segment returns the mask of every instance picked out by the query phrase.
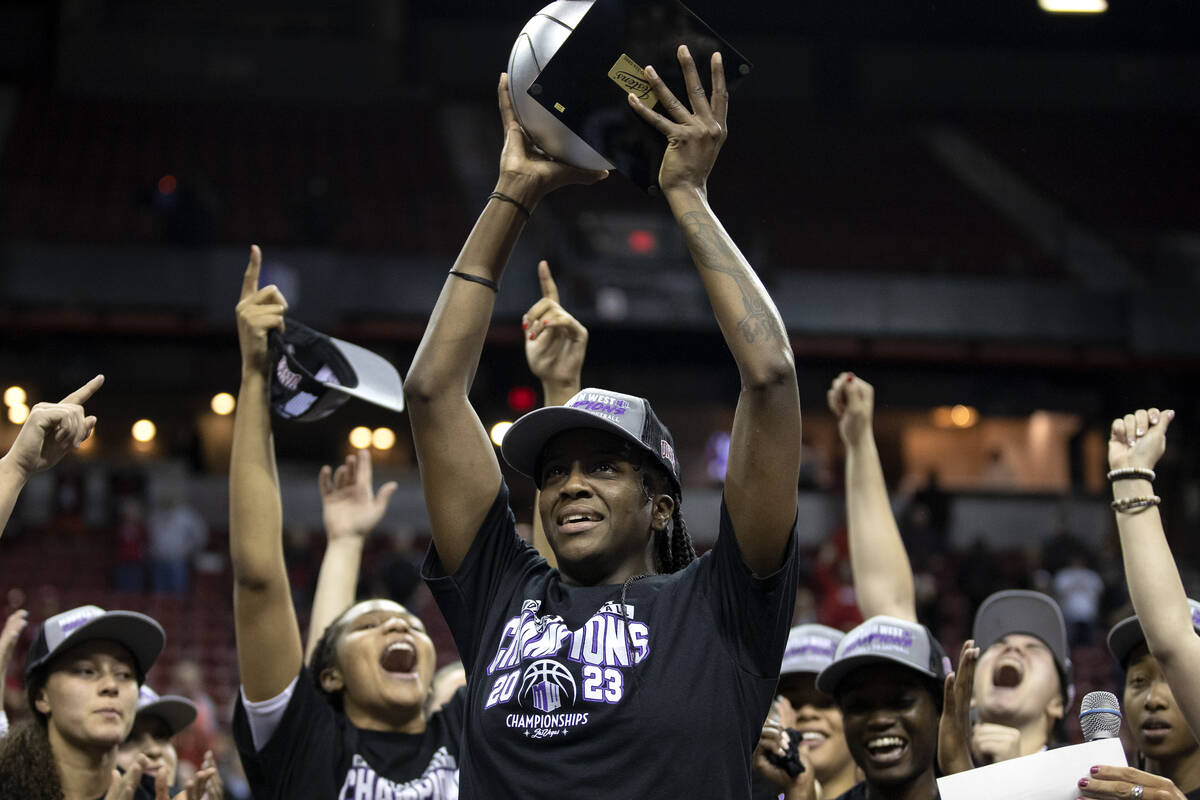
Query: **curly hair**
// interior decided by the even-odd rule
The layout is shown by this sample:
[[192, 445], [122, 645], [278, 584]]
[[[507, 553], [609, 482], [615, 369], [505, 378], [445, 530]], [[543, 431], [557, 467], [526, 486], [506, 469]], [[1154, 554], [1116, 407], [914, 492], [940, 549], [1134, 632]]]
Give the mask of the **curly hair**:
[[19, 797], [25, 800], [64, 800], [64, 792], [58, 767], [49, 741], [47, 716], [38, 711], [33, 701], [44, 682], [44, 677], [35, 675], [28, 679], [27, 696], [34, 717], [14, 726], [7, 736], [0, 740], [0, 783], [6, 797]]

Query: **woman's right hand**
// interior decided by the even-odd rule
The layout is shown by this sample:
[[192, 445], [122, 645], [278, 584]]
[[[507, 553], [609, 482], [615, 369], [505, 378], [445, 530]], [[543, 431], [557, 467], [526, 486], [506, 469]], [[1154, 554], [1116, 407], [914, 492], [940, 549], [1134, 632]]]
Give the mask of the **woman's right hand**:
[[1138, 410], [1113, 421], [1108, 448], [1109, 469], [1133, 468], [1152, 469], [1165, 451], [1165, 435], [1170, 423], [1175, 418], [1175, 412], [1169, 409], [1161, 412], [1156, 408]]
[[843, 372], [836, 377], [827, 393], [827, 404], [838, 420], [839, 432], [844, 443], [849, 447], [862, 441], [863, 436], [871, 434], [874, 403], [874, 390], [872, 385], [852, 373]]
[[271, 285], [260, 289], [258, 285], [261, 262], [261, 249], [256, 245], [251, 245], [249, 263], [244, 274], [240, 299], [236, 307], [238, 335], [244, 374], [250, 373], [265, 374], [268, 368], [268, 333], [273, 330], [284, 330], [284, 315], [289, 306], [277, 286]]
[[528, 209], [532, 209], [543, 196], [560, 187], [573, 184], [592, 184], [608, 176], [608, 170], [587, 170], [557, 161], [537, 151], [516, 118], [508, 88], [509, 77], [506, 73], [501, 75], [498, 90], [498, 99], [505, 135], [505, 139], [500, 161], [500, 177], [496, 189], [518, 200]]

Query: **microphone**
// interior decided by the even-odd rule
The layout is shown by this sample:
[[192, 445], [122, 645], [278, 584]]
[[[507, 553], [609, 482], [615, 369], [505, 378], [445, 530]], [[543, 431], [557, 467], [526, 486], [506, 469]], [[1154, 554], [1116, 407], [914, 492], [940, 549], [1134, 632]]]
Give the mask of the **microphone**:
[[1079, 718], [1085, 742], [1108, 738], [1118, 738], [1122, 716], [1117, 698], [1113, 693], [1105, 691], [1093, 691], [1084, 696], [1081, 702]]

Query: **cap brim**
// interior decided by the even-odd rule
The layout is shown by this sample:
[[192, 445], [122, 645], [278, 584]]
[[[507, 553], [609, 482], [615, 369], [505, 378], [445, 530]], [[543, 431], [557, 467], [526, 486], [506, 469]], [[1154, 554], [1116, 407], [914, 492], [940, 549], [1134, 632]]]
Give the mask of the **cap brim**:
[[1135, 614], [1119, 622], [1110, 630], [1107, 639], [1107, 645], [1110, 652], [1119, 663], [1124, 666], [1131, 652], [1139, 645], [1146, 641], [1138, 618]]
[[163, 720], [167, 725], [173, 737], [193, 723], [198, 715], [198, 710], [195, 704], [187, 698], [176, 695], [163, 695], [156, 701], [147, 704], [137, 709], [137, 717], [153, 717]]
[[134, 657], [137, 667], [143, 678], [153, 665], [165, 643], [165, 632], [159, 623], [147, 615], [130, 611], [108, 611], [76, 629], [55, 649], [38, 662], [27, 667], [27, 673], [47, 663], [63, 653], [85, 642], [99, 640], [114, 641], [126, 647]]
[[876, 664], [893, 664], [937, 682], [940, 678], [928, 669], [922, 669], [905, 659], [884, 653], [873, 652], [853, 656], [835, 661], [819, 673], [816, 683], [817, 689], [829, 695], [834, 695], [838, 686], [848, 674], [861, 667]]
[[353, 387], [329, 384], [330, 388], [397, 412], [403, 412], [404, 406], [402, 380], [396, 368], [388, 361], [378, 354], [352, 343], [332, 337], [328, 337], [330, 342], [335, 346], [353, 369], [359, 383]]
[[554, 406], [535, 410], [519, 418], [506, 432], [502, 441], [501, 452], [505, 460], [513, 469], [537, 481], [535, 473], [538, 457], [548, 441], [561, 432], [577, 429], [592, 429], [611, 433], [631, 443], [641, 450], [646, 450], [645, 445], [628, 431], [598, 415], [582, 410], [561, 406]]

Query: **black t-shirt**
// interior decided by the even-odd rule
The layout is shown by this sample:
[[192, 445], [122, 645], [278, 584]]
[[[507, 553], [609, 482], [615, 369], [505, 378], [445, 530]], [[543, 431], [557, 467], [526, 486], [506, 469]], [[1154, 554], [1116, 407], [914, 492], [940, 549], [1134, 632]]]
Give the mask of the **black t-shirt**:
[[1185, 797], [1189, 800], [1200, 800], [1200, 787], [1190, 792], [1185, 793]]
[[[867, 783], [864, 781], [857, 784], [834, 800], [866, 800], [867, 796]], [[940, 792], [936, 791], [930, 800], [940, 800]]]
[[752, 770], [751, 795], [752, 800], [779, 800], [783, 793], [783, 789], [777, 784], [760, 774], [757, 770]]
[[569, 586], [517, 533], [504, 485], [455, 575], [447, 576], [432, 545], [423, 570], [454, 637], [470, 678], [462, 758], [462, 799], [601, 797], [611, 800], [654, 797], [730, 799], [750, 797], [750, 758], [773, 697], [791, 618], [798, 572], [793, 529], [782, 568], [760, 579], [744, 564], [723, 502], [716, 546], [680, 573], [645, 577], [629, 586], [624, 615], [620, 607], [621, 585]]
[[235, 708], [233, 734], [255, 800], [306, 798], [317, 800], [354, 800], [358, 798], [403, 798], [407, 800], [454, 800], [458, 795], [458, 756], [462, 730], [465, 693], [460, 690], [441, 710], [430, 717], [425, 733], [411, 734], [363, 730], [352, 725], [344, 713], [338, 713], [316, 689], [306, 666], [301, 672], [290, 701], [276, 730], [260, 752], [255, 750], [247, 716], [239, 695]]

